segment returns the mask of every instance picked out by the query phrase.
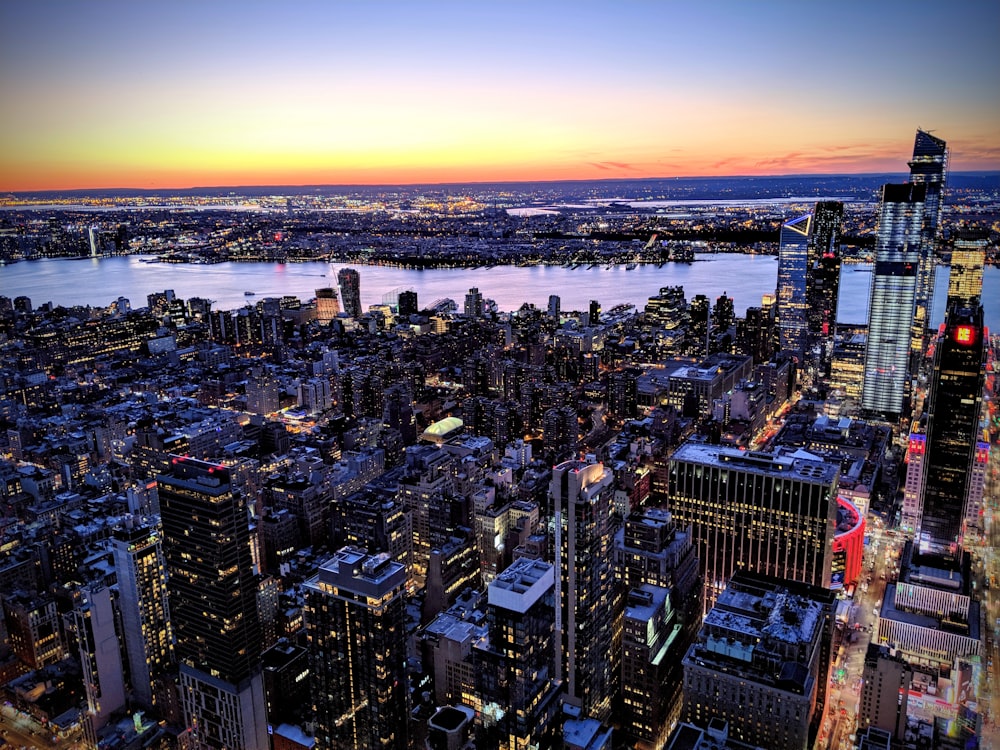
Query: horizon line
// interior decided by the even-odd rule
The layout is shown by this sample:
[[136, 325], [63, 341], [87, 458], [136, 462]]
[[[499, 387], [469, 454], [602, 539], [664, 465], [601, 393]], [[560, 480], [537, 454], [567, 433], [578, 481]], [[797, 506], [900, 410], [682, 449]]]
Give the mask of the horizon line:
[[[131, 186], [34, 189], [30, 190], [0, 190], [2, 196], [46, 194], [102, 192], [155, 192], [174, 191], [260, 189], [270, 188], [303, 189], [335, 188], [346, 189], [400, 188], [493, 185], [533, 185], [576, 183], [642, 182], [692, 180], [765, 179], [840, 177], [873, 177], [885, 175], [909, 175], [907, 171], [875, 171], [871, 172], [834, 172], [767, 174], [701, 175], [663, 177], [615, 177], [533, 180], [484, 180], [439, 182], [357, 183], [265, 184], [144, 187]], [[977, 176], [1000, 175], [1000, 169], [950, 171], [949, 175], [962, 175]]]

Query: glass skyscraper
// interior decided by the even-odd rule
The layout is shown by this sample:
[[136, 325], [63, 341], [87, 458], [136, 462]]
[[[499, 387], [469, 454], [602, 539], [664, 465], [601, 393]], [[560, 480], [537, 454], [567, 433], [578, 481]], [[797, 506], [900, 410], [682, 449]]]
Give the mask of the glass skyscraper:
[[793, 353], [801, 363], [807, 345], [807, 305], [806, 282], [809, 265], [808, 251], [814, 214], [810, 213], [791, 220], [781, 227], [780, 237], [777, 294], [780, 349]]
[[359, 318], [361, 314], [360, 285], [360, 275], [357, 270], [350, 268], [342, 268], [338, 273], [338, 281], [340, 289], [342, 302], [344, 311], [352, 318]]
[[865, 413], [891, 419], [897, 418], [902, 414], [909, 389], [909, 345], [914, 312], [918, 268], [921, 256], [924, 208], [926, 184], [903, 183], [883, 185], [876, 238], [875, 259], [869, 310], [868, 333], [862, 393], [862, 409]]
[[919, 536], [920, 551], [956, 558], [960, 553], [963, 533], [968, 486], [976, 456], [978, 427], [983, 393], [986, 347], [982, 308], [960, 308], [956, 306], [949, 310], [944, 335], [937, 345], [928, 410], [928, 433], [923, 508]]
[[921, 251], [917, 278], [910, 348], [915, 364], [920, 362], [927, 349], [929, 317], [933, 302], [936, 261], [936, 248], [942, 211], [947, 164], [947, 150], [945, 141], [919, 129], [915, 139], [912, 159], [909, 163], [910, 169], [910, 183], [926, 185], [925, 203], [921, 241]]

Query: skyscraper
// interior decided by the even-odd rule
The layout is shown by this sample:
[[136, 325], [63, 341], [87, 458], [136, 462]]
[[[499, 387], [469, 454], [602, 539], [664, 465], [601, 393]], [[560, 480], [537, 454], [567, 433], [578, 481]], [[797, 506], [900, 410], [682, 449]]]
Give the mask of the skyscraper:
[[359, 318], [362, 314], [360, 294], [360, 275], [358, 271], [352, 268], [343, 268], [338, 271], [338, 279], [344, 311], [352, 318]]
[[911, 183], [925, 185], [926, 190], [920, 254], [915, 293], [913, 323], [911, 333], [911, 355], [914, 361], [914, 373], [927, 349], [929, 316], [932, 309], [936, 262], [936, 248], [943, 205], [943, 193], [945, 185], [947, 164], [947, 150], [945, 141], [918, 129], [915, 139], [912, 159], [909, 163]]
[[567, 461], [553, 468], [549, 491], [552, 508], [553, 540], [558, 578], [556, 586], [561, 605], [557, 615], [557, 638], [561, 638], [563, 663], [557, 666], [558, 679], [565, 679], [566, 702], [581, 708], [583, 712], [601, 720], [610, 716], [612, 689], [612, 639], [615, 585], [611, 560], [610, 514], [613, 506], [614, 474], [601, 464]]
[[837, 515], [836, 493], [839, 479], [839, 464], [778, 453], [749, 452], [688, 441], [677, 449], [669, 460], [668, 503], [672, 518], [679, 526], [692, 528], [704, 584], [704, 603], [707, 611], [735, 571], [746, 570], [829, 588], [832, 580], [832, 548]]
[[167, 570], [162, 541], [162, 533], [156, 524], [142, 522], [129, 517], [124, 524], [113, 531], [109, 544], [113, 557], [119, 588], [119, 607], [133, 700], [146, 707], [152, 707], [154, 699], [153, 683], [174, 661], [172, 622], [169, 611], [167, 591]]
[[559, 295], [553, 295], [555, 294], [549, 296], [548, 303], [548, 315], [554, 322], [558, 323], [560, 318], [560, 308], [561, 300]]
[[230, 750], [265, 750], [268, 746], [261, 666], [261, 629], [256, 602], [256, 582], [252, 564], [249, 523], [246, 498], [232, 487], [228, 468], [185, 457], [172, 457], [170, 474], [158, 476], [165, 551], [169, 575], [168, 592], [180, 665], [181, 693], [185, 719], [197, 741], [206, 747]]
[[306, 604], [304, 615], [308, 644], [313, 703], [316, 720], [316, 747], [325, 750], [404, 750], [408, 745], [408, 684], [405, 670], [406, 648], [404, 591], [407, 577], [405, 566], [392, 560], [389, 554], [369, 555], [361, 548], [343, 547], [304, 584]]
[[809, 213], [787, 222], [781, 227], [777, 284], [779, 338], [781, 350], [792, 353], [801, 362], [807, 346], [807, 312], [806, 282], [809, 266], [808, 251], [814, 214]]
[[955, 558], [960, 554], [964, 530], [965, 510], [977, 447], [977, 432], [982, 401], [986, 347], [982, 308], [969, 309], [956, 307], [948, 311], [944, 334], [937, 346], [928, 404], [928, 429], [923, 508], [918, 539], [920, 552]]
[[553, 737], [558, 709], [559, 684], [554, 680], [558, 652], [555, 634], [555, 572], [551, 563], [520, 557], [488, 585], [488, 637], [475, 646], [473, 651], [477, 675], [477, 686], [482, 705], [478, 746], [511, 750], [532, 747], [554, 747]]
[[808, 251], [808, 266], [806, 278], [806, 313], [810, 345], [820, 345], [820, 370], [826, 372], [831, 358], [833, 342], [836, 329], [841, 261], [839, 249], [840, 232], [843, 213], [843, 203], [835, 201], [823, 201], [816, 204]]
[[981, 300], [986, 250], [988, 242], [988, 232], [980, 230], [957, 230], [952, 250], [946, 310], [955, 306], [973, 308], [981, 305]]
[[884, 184], [876, 235], [875, 261], [869, 309], [868, 335], [862, 392], [862, 409], [867, 413], [893, 420], [902, 414], [909, 387], [909, 347], [915, 300], [917, 275], [921, 255], [924, 206], [926, 191], [925, 184]]
[[481, 317], [483, 310], [483, 298], [479, 289], [473, 286], [465, 296], [464, 305], [464, 313], [467, 317], [476, 318]]

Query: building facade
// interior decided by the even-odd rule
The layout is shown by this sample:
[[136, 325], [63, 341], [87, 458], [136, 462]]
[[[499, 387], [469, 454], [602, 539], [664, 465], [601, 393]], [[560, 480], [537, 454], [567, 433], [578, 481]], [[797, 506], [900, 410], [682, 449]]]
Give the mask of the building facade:
[[970, 481], [976, 461], [978, 428], [982, 402], [987, 346], [982, 307], [973, 310], [954, 307], [948, 313], [944, 334], [937, 345], [928, 403], [928, 420], [926, 466], [921, 519], [918, 538], [921, 552], [929, 552], [954, 557], [959, 555], [965, 528], [966, 505], [970, 492]]
[[779, 339], [781, 349], [791, 353], [801, 362], [807, 345], [807, 303], [806, 286], [809, 263], [808, 253], [814, 214], [809, 213], [789, 221], [782, 226], [780, 234], [777, 292]]
[[678, 448], [669, 461], [668, 504], [676, 524], [692, 527], [703, 580], [705, 609], [709, 609], [732, 575], [738, 571], [753, 571], [829, 588], [831, 584], [834, 534], [836, 529], [839, 464], [789, 454], [745, 451], [689, 441]]
[[919, 129], [915, 137], [912, 161], [909, 162], [911, 183], [923, 185], [925, 189], [924, 217], [921, 235], [920, 257], [916, 282], [913, 319], [911, 334], [911, 355], [915, 359], [914, 372], [927, 349], [929, 336], [930, 314], [932, 308], [940, 224], [943, 206], [943, 194], [945, 188], [948, 152], [945, 141]]
[[610, 716], [614, 680], [612, 654], [614, 615], [616, 610], [614, 573], [611, 558], [610, 518], [613, 505], [614, 475], [601, 464], [567, 460], [553, 469], [549, 492], [551, 506], [552, 542], [558, 574], [557, 593], [560, 603], [556, 624], [557, 636], [562, 642], [562, 662], [556, 666], [565, 685], [565, 700], [587, 714], [603, 721]]
[[343, 547], [305, 585], [306, 608], [304, 614], [309, 653], [309, 665], [316, 724], [316, 750], [403, 750], [408, 747], [409, 698], [406, 670], [405, 602], [406, 568], [385, 553], [370, 555], [361, 548]]
[[341, 294], [343, 309], [349, 317], [356, 319], [361, 317], [360, 278], [360, 274], [356, 269], [350, 268], [343, 268], [338, 271], [337, 276]]
[[258, 612], [247, 502], [243, 494], [232, 486], [228, 468], [203, 461], [177, 456], [172, 458], [170, 472], [157, 478], [168, 572], [168, 597], [176, 641], [176, 653], [180, 666], [181, 696], [185, 720], [196, 741], [203, 747], [231, 750], [266, 750], [268, 741], [260, 659], [262, 636]]
[[555, 568], [551, 563], [521, 557], [495, 578], [487, 588], [487, 618], [488, 636], [473, 649], [473, 661], [476, 665], [477, 692], [481, 703], [480, 719], [477, 728], [477, 746], [513, 750], [554, 747], [560, 688], [555, 679], [556, 665], [560, 656], [555, 630]]
[[816, 586], [785, 586], [782, 580], [742, 573], [734, 576], [704, 621], [696, 642], [689, 648], [683, 660], [685, 719], [704, 727], [714, 720], [728, 722], [730, 737], [775, 750], [806, 750], [811, 730], [822, 716], [823, 696], [828, 679], [829, 623], [835, 600], [832, 592]]
[[862, 392], [862, 409], [866, 413], [892, 420], [902, 415], [909, 390], [910, 366], [910, 340], [913, 321], [918, 269], [922, 255], [924, 206], [926, 197], [926, 185], [905, 183], [883, 185], [876, 237], [875, 259], [868, 319], [868, 334]]
[[168, 600], [166, 560], [163, 549], [163, 536], [158, 524], [130, 518], [113, 531], [109, 544], [112, 553], [119, 586], [119, 607], [125, 651], [130, 678], [131, 698], [145, 707], [152, 707], [154, 702], [154, 680], [174, 664], [173, 629]]

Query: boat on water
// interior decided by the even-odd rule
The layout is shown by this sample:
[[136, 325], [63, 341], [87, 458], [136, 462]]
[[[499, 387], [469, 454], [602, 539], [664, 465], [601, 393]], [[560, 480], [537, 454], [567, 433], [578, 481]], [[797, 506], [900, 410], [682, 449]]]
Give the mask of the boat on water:
[[255, 296], [255, 292], [251, 291], [245, 291], [244, 294], [246, 296]]

